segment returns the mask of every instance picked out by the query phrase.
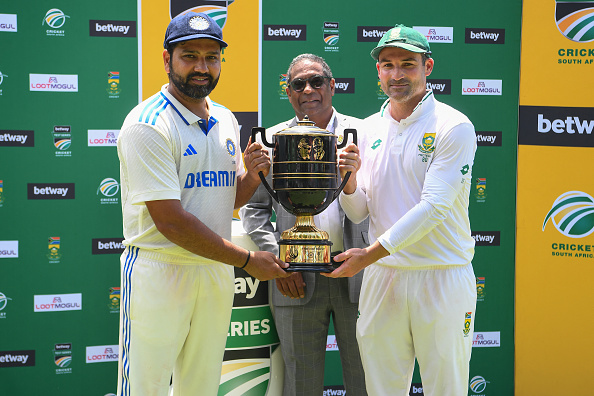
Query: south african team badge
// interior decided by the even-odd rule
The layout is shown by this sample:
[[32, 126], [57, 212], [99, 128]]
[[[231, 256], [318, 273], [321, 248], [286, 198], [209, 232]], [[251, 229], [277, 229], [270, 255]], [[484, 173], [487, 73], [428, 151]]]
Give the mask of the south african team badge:
[[427, 162], [433, 153], [435, 149], [435, 137], [436, 133], [425, 133], [423, 137], [420, 145], [418, 145], [419, 153], [418, 155], [421, 157], [422, 162]]
[[471, 322], [472, 316], [472, 312], [466, 312], [465, 315], [464, 327], [463, 331], [464, 337], [468, 337], [470, 332]]

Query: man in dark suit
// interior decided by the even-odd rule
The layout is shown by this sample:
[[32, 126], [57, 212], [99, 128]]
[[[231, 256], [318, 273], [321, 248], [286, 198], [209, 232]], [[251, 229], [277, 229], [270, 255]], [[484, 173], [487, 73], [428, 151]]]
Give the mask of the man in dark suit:
[[[349, 396], [366, 395], [364, 374], [356, 337], [356, 323], [358, 315], [358, 304], [362, 273], [352, 278], [333, 279], [309, 272], [295, 272], [289, 277], [276, 281], [276, 287], [272, 287], [272, 300], [275, 321], [281, 344], [281, 348], [285, 364], [285, 375], [283, 396], [307, 396], [323, 394], [324, 362], [329, 322], [332, 317], [342, 364], [344, 384]], [[286, 92], [295, 112], [296, 117], [266, 130], [267, 140], [271, 142], [274, 134], [295, 125], [307, 115], [319, 128], [325, 129], [337, 135], [339, 144], [344, 138], [344, 130], [350, 128], [359, 129], [361, 120], [338, 113], [332, 106], [335, 84], [330, 68], [321, 57], [311, 54], [301, 54], [292, 61], [288, 70]], [[260, 186], [250, 200], [240, 211], [244, 228], [258, 247], [262, 250], [279, 254], [278, 242], [281, 232], [295, 225], [295, 218], [273, 200], [264, 187]], [[316, 226], [329, 233], [333, 252], [346, 250], [353, 247], [363, 248], [368, 245], [368, 221], [356, 225], [347, 219], [337, 199], [324, 211], [315, 217]], [[270, 221], [273, 209], [276, 214], [276, 226]], [[271, 185], [271, 171], [267, 177]]]

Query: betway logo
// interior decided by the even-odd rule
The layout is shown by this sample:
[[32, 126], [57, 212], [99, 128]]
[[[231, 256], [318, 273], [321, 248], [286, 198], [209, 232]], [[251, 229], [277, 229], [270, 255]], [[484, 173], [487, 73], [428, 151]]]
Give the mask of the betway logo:
[[125, 247], [123, 244], [123, 238], [96, 238], [92, 240], [92, 255], [103, 254], [121, 254]]
[[355, 93], [355, 79], [353, 78], [335, 78], [335, 93], [340, 93], [351, 94]]
[[34, 131], [28, 130], [27, 131], [21, 130], [0, 130], [0, 147], [33, 147], [34, 145], [33, 139], [34, 135]]
[[35, 366], [35, 350], [22, 350], [18, 351], [0, 351], [0, 368], [5, 367], [14, 367], [31, 366]]
[[477, 232], [473, 231], [472, 233], [472, 237], [475, 241], [475, 246], [500, 246], [500, 231], [482, 231]]
[[392, 27], [388, 26], [357, 26], [357, 42], [373, 42], [377, 43], [380, 38]]
[[89, 22], [90, 36], [117, 37], [136, 37], [136, 21], [118, 21], [96, 20], [90, 20]]
[[235, 294], [245, 294], [245, 299], [253, 299], [258, 289], [260, 282], [258, 279], [249, 276], [247, 277], [239, 277], [235, 278]]
[[577, 132], [579, 134], [591, 134], [594, 128], [594, 120], [582, 120], [578, 117], [574, 116], [568, 116], [564, 119], [556, 119], [550, 120], [545, 118], [543, 114], [538, 114], [537, 124], [538, 132], [545, 133], [552, 131], [559, 134], [563, 133], [574, 134]]
[[285, 41], [289, 40], [292, 41], [306, 41], [306, 25], [264, 25], [264, 40], [268, 40]]
[[501, 140], [502, 135], [502, 131], [496, 131], [482, 132], [476, 131], [476, 136], [477, 146], [501, 146], [502, 144]]
[[492, 29], [466, 28], [465, 33], [465, 43], [472, 44], [504, 44], [505, 40], [505, 29]]
[[55, 183], [51, 184], [33, 183], [28, 183], [28, 199], [74, 199], [75, 195], [74, 188], [74, 183]]
[[448, 95], [451, 94], [451, 79], [427, 79], [426, 84], [426, 88], [432, 90], [434, 94], [444, 94]]
[[323, 396], [335, 396], [333, 395], [341, 396], [346, 395], [346, 390], [336, 389], [327, 389], [323, 391]]

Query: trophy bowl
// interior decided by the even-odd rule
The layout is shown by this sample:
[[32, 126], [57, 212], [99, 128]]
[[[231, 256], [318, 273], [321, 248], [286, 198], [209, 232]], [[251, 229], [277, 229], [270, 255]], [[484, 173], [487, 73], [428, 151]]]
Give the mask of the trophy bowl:
[[257, 133], [261, 134], [263, 145], [273, 149], [272, 188], [268, 183], [262, 172], [258, 173], [262, 183], [274, 200], [290, 213], [296, 216], [296, 221], [293, 227], [282, 232], [279, 242], [279, 257], [290, 265], [287, 271], [331, 272], [334, 268], [331, 257], [331, 243], [327, 232], [316, 227], [313, 216], [325, 210], [339, 195], [350, 176], [350, 172], [346, 174], [341, 184], [337, 161], [337, 149], [346, 146], [349, 134], [353, 136], [353, 141], [356, 145], [356, 129], [346, 129], [342, 144], [337, 144], [338, 137], [329, 131], [319, 128], [305, 116], [297, 125], [281, 131], [273, 135], [274, 143], [267, 142], [264, 128], [256, 127], [252, 128], [252, 142], [256, 141]]

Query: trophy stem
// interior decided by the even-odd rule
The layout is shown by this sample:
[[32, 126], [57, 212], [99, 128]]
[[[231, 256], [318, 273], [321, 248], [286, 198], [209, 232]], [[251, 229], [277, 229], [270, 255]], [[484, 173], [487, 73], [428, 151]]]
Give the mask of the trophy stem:
[[331, 248], [332, 242], [330, 242], [328, 233], [316, 227], [314, 222], [313, 215], [309, 214], [297, 214], [295, 225], [290, 229], [283, 232], [279, 241], [280, 258], [291, 265], [286, 271], [330, 272], [334, 269], [331, 262]]

